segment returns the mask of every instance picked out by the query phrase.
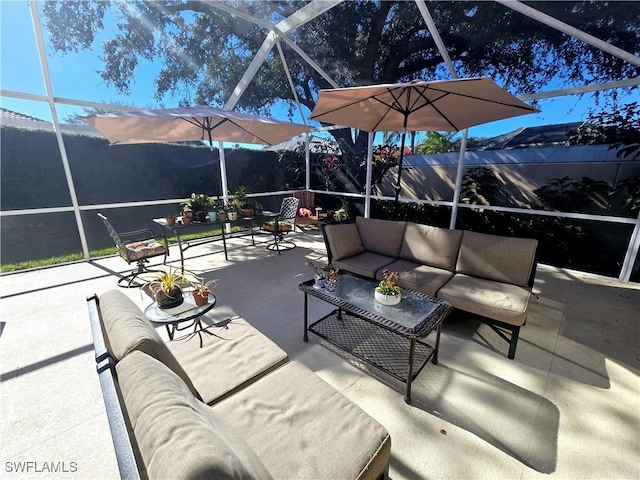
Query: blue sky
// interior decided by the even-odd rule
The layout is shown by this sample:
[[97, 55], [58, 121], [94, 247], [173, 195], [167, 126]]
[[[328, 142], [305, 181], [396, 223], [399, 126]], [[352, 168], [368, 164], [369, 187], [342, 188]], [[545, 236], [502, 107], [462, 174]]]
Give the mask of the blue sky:
[[[54, 96], [104, 103], [122, 103], [155, 108], [176, 106], [177, 102], [173, 99], [164, 99], [164, 105], [160, 105], [152, 99], [154, 75], [159, 70], [156, 65], [146, 62], [137, 71], [129, 96], [120, 95], [114, 88], [106, 86], [96, 72], [101, 66], [98, 56], [99, 52], [86, 52], [64, 55], [47, 51]], [[42, 95], [46, 93], [40, 67], [29, 8], [26, 1], [10, 0], [0, 0], [0, 88]], [[580, 121], [586, 117], [588, 109], [594, 106], [592, 95], [588, 94], [581, 97], [574, 95], [545, 100], [539, 102], [540, 113], [495, 122], [470, 129], [470, 136], [485, 137], [496, 136], [521, 127]], [[51, 111], [46, 103], [22, 100], [0, 96], [0, 106], [46, 120], [51, 120]], [[81, 112], [81, 108], [58, 104], [58, 116], [61, 121], [68, 115]], [[285, 109], [278, 109], [271, 114], [274, 118], [287, 119]], [[640, 101], [640, 94], [635, 92], [624, 97], [628, 101]], [[296, 108], [292, 121], [302, 123]], [[97, 38], [96, 46], [107, 37]], [[559, 86], [551, 86], [546, 90], [554, 90]]]

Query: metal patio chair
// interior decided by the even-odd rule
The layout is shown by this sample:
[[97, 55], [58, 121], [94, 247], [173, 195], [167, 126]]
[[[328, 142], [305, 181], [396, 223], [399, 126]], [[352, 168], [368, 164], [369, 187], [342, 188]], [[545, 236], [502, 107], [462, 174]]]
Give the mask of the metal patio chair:
[[143, 285], [135, 280], [139, 275], [145, 272], [153, 272], [158, 270], [151, 270], [146, 267], [149, 258], [160, 256], [164, 256], [163, 263], [164, 265], [169, 254], [168, 239], [164, 236], [156, 236], [152, 229], [144, 229], [126, 232], [117, 232], [106, 217], [99, 212], [98, 215], [105, 225], [111, 237], [114, 241], [118, 249], [120, 256], [129, 264], [136, 263], [137, 268], [129, 274], [121, 278], [117, 282], [119, 286], [125, 288], [140, 287]]
[[280, 212], [278, 216], [274, 219], [264, 223], [261, 228], [270, 232], [273, 236], [275, 240], [266, 247], [270, 250], [276, 250], [280, 254], [282, 250], [289, 250], [296, 247], [295, 243], [285, 240], [284, 236], [295, 230], [295, 225], [299, 199], [292, 197], [285, 197], [282, 201]]

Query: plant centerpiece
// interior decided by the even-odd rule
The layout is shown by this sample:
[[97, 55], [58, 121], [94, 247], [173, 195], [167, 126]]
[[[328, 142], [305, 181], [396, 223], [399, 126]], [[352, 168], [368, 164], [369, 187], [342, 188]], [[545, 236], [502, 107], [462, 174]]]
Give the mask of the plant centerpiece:
[[236, 189], [233, 200], [233, 204], [236, 208], [240, 215], [244, 218], [249, 218], [253, 216], [253, 209], [251, 205], [248, 200], [246, 192], [246, 186], [241, 185]]
[[196, 277], [196, 280], [191, 282], [190, 284], [193, 289], [193, 293], [192, 293], [194, 301], [197, 306], [203, 306], [207, 304], [209, 295], [211, 291], [217, 284], [217, 279], [206, 282], [204, 280], [202, 277]]
[[213, 209], [215, 203], [213, 199], [202, 193], [198, 194], [192, 193], [190, 198], [182, 204], [184, 212], [184, 207], [188, 207], [193, 212], [192, 215], [196, 217], [200, 221], [205, 221], [206, 219], [207, 212]]
[[383, 272], [383, 278], [375, 290], [375, 300], [380, 303], [386, 305], [395, 305], [399, 303], [401, 299], [401, 293], [402, 289], [397, 284], [399, 274], [396, 272], [391, 272], [385, 269]]
[[330, 264], [323, 267], [309, 260], [305, 261], [305, 265], [311, 268], [314, 272], [314, 288], [319, 289], [326, 288], [330, 291], [334, 291], [337, 284], [338, 273], [339, 271]]
[[326, 290], [331, 292], [336, 290], [339, 270], [331, 265], [333, 264], [328, 264], [324, 269], [326, 273], [325, 286]]
[[169, 270], [157, 273], [152, 279], [145, 284], [149, 289], [159, 307], [164, 309], [176, 307], [182, 304], [184, 299], [183, 294], [183, 289], [191, 283], [188, 280], [179, 269], [169, 268]]

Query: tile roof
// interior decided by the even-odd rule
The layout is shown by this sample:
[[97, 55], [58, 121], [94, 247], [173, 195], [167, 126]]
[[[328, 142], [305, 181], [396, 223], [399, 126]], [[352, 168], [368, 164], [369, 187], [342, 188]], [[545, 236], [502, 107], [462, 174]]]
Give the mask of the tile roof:
[[38, 121], [43, 122], [44, 120], [7, 109], [0, 107], [0, 119], [23, 120]]

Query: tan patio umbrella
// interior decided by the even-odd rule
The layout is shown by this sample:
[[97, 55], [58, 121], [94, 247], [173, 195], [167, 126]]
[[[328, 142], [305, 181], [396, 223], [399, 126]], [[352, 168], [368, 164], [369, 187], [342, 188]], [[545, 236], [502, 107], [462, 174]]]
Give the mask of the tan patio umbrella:
[[208, 141], [212, 147], [214, 140], [226, 142], [273, 145], [289, 139], [299, 134], [311, 130], [307, 126], [244, 113], [220, 109], [209, 106], [146, 110], [132, 110], [119, 113], [113, 113], [79, 117], [103, 134], [112, 145], [123, 144], [158, 143], [188, 141]]
[[[221, 109], [209, 106], [196, 106], [179, 108], [130, 110], [120, 113], [113, 113], [79, 117], [102, 133], [109, 141], [111, 145], [195, 141], [208, 141], [212, 151], [214, 141], [271, 145], [277, 144], [311, 129], [307, 126], [249, 114]], [[224, 152], [221, 146], [220, 159], [221, 179], [224, 202], [228, 202], [226, 179], [226, 169], [224, 165]]]
[[375, 85], [321, 90], [315, 107], [309, 117], [313, 120], [356, 128], [367, 132], [388, 131], [402, 131], [402, 140], [400, 152], [398, 177], [396, 187], [396, 203], [399, 196], [406, 131], [456, 131], [488, 122], [536, 112], [538, 110], [526, 104], [500, 87], [490, 78], [466, 78], [452, 80], [430, 81], [415, 81], [407, 83]]

